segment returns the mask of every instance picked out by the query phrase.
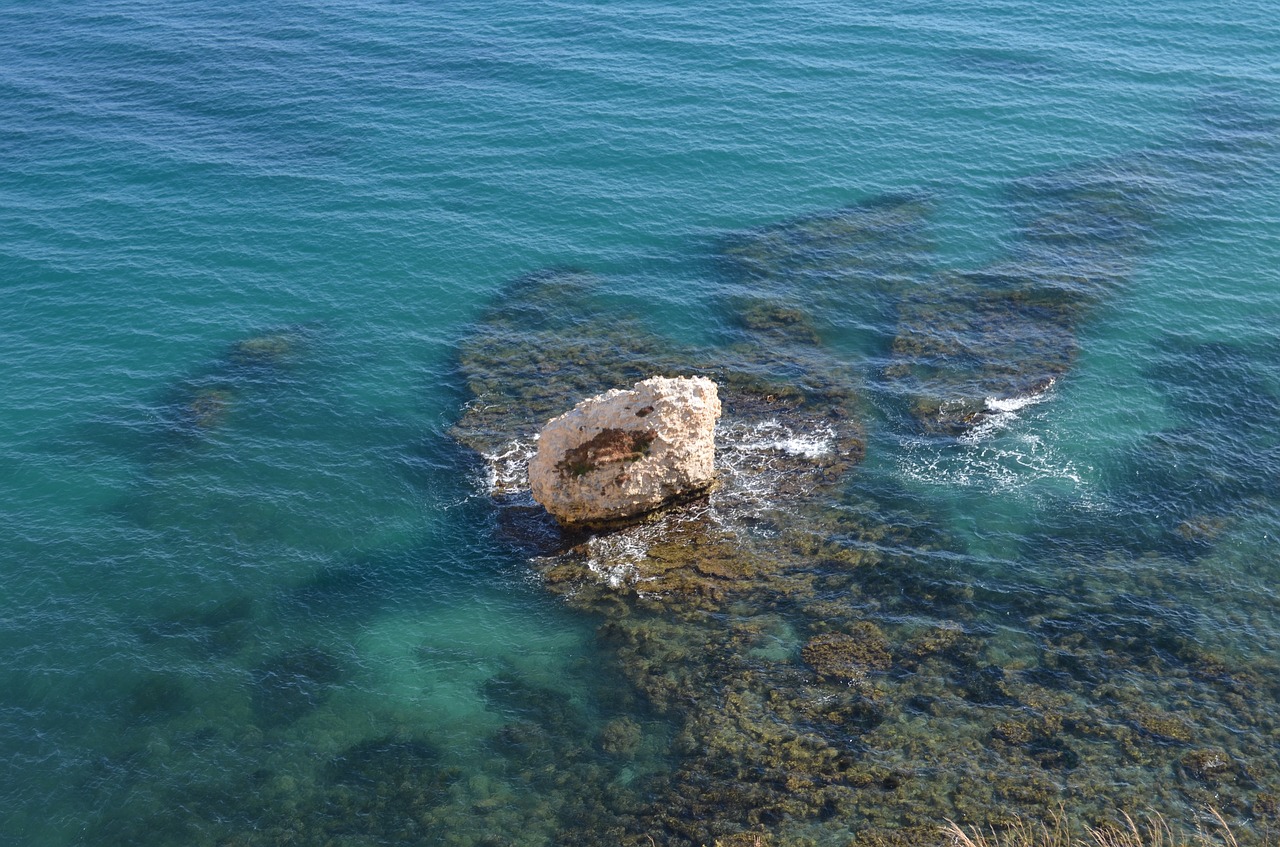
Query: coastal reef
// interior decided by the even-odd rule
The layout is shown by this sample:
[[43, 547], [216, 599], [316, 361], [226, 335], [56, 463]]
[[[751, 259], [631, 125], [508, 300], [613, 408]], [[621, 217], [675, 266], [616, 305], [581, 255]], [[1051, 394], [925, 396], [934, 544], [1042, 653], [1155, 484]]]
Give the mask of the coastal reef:
[[796, 302], [807, 303], [823, 337], [884, 359], [882, 387], [925, 434], [960, 436], [980, 425], [1004, 404], [1041, 395], [1069, 370], [1077, 354], [1079, 326], [1108, 296], [1121, 289], [1151, 241], [1161, 211], [1159, 178], [1137, 160], [1037, 175], [1011, 186], [1008, 203], [1014, 223], [1006, 255], [973, 272], [938, 269], [926, 231], [934, 203], [923, 195], [888, 196], [834, 212], [806, 216], [733, 236], [721, 247], [721, 271], [743, 298], [762, 298], [781, 311]]
[[[660, 336], [635, 316], [605, 305], [606, 281], [580, 271], [545, 271], [515, 281], [460, 346], [459, 366], [471, 397], [451, 431], [460, 442], [476, 451], [487, 463], [490, 487], [500, 496], [528, 490], [527, 463], [541, 425], [581, 400], [653, 376], [705, 376], [716, 383], [723, 410], [717, 450], [723, 449], [725, 433], [740, 433], [734, 440], [750, 450], [752, 432], [765, 440], [754, 442], [776, 462], [774, 470], [809, 468], [812, 484], [830, 483], [864, 456], [865, 442], [858, 406], [861, 401], [842, 363], [823, 353], [802, 315], [779, 310], [767, 302], [751, 301], [730, 316], [730, 323], [741, 331], [740, 341], [727, 349], [697, 350]], [[787, 451], [786, 438], [819, 436], [821, 442]]]
[[[1191, 561], [1118, 545], [1089, 559], [1065, 543], [1025, 552], [1032, 577], [962, 574], [952, 568], [965, 543], [937, 530], [944, 523], [910, 498], [873, 499], [858, 491], [871, 393], [898, 405], [879, 425], [906, 422], [927, 434], [952, 437], [974, 432], [998, 402], [1043, 393], [1071, 371], [1083, 322], [1122, 287], [1150, 243], [1161, 212], [1140, 169], [1057, 173], [1015, 186], [1017, 220], [1008, 257], [978, 272], [930, 271], [922, 232], [930, 204], [901, 196], [752, 231], [727, 240], [720, 267], [730, 281], [712, 306], [723, 345], [691, 350], [599, 305], [609, 281], [581, 273], [547, 272], [516, 283], [462, 347], [461, 368], [475, 395], [454, 432], [484, 455], [502, 541], [525, 556], [548, 590], [594, 621], [609, 665], [646, 709], [672, 729], [662, 760], [616, 815], [613, 843], [676, 845], [747, 843], [835, 845], [936, 843], [943, 818], [999, 829], [1026, 818], [1049, 819], [1064, 806], [1074, 822], [1097, 825], [1153, 807], [1193, 827], [1195, 810], [1211, 803], [1240, 826], [1242, 844], [1273, 830], [1280, 786], [1266, 752], [1280, 722], [1246, 692], [1275, 689], [1275, 662], [1241, 655], [1211, 636], [1214, 624], [1168, 604], [1168, 579], [1213, 590]], [[722, 484], [706, 496], [614, 532], [572, 533], [538, 519], [521, 493], [520, 444], [534, 430], [537, 410], [609, 387], [633, 366], [657, 372], [705, 373], [723, 386], [725, 412], [716, 443]], [[863, 298], [883, 321], [863, 335], [822, 307]], [[597, 822], [557, 819], [556, 840], [604, 844]], [[858, 364], [887, 361], [879, 381], [861, 382]], [[597, 348], [635, 353], [616, 361], [581, 352]], [[537, 317], [527, 334], [512, 320], [522, 314]]]
[[[126, 811], [84, 834], [85, 843], [244, 846], [277, 844], [646, 847], [926, 847], [946, 843], [945, 820], [995, 833], [1038, 819], [1107, 827], [1156, 809], [1177, 833], [1194, 830], [1207, 806], [1220, 810], [1243, 847], [1274, 842], [1280, 829], [1279, 685], [1268, 530], [1248, 527], [1249, 504], [1275, 501], [1277, 387], [1260, 381], [1274, 369], [1274, 351], [1165, 337], [1145, 378], [1169, 406], [1157, 432], [1104, 476], [1124, 514], [1032, 506], [1010, 540], [958, 528], [951, 498], [894, 473], [894, 446], [909, 441], [956, 451], [983, 447], [987, 421], [1070, 380], [1090, 322], [1127, 291], [1183, 193], [1268, 154], [1267, 127], [1226, 101], [1207, 110], [1201, 137], [1224, 167], [1185, 175], [1178, 147], [1015, 179], [1004, 196], [1010, 228], [979, 267], [945, 267], [929, 238], [940, 198], [917, 192], [886, 196], [724, 234], [698, 267], [699, 341], [631, 312], [618, 278], [567, 267], [533, 272], [504, 285], [458, 343], [457, 376], [469, 395], [450, 431], [460, 448], [432, 447], [472, 474], [473, 495], [457, 506], [483, 563], [516, 568], [512, 581], [591, 633], [552, 674], [455, 645], [415, 644], [400, 669], [448, 663], [438, 708], [377, 714], [379, 683], [338, 638], [258, 645], [253, 624], [271, 599], [233, 597], [139, 624], [137, 637], [172, 649], [173, 665], [149, 668], [114, 691], [122, 734], [84, 785], [111, 784]], [[618, 528], [563, 527], [531, 497], [528, 467], [542, 425], [582, 400], [653, 377], [704, 377], [716, 383], [723, 413], [715, 431], [717, 485]], [[158, 455], [189, 461], [289, 386], [297, 348], [271, 335], [232, 344], [207, 370], [175, 385]], [[349, 563], [324, 571], [286, 601], [301, 622], [323, 607], [326, 622], [350, 623], [429, 573], [408, 554], [385, 564]], [[571, 477], [606, 459], [635, 463], [653, 446], [642, 426], [634, 435], [611, 434], [555, 461]], [[210, 778], [146, 796], [140, 789], [196, 760]], [[216, 691], [187, 669], [235, 660], [235, 684]], [[464, 731], [445, 705], [468, 709]]]
[[[1121, 811], [1198, 809], [1211, 804], [1241, 822], [1241, 839], [1260, 838], [1276, 824], [1272, 803], [1280, 787], [1266, 751], [1280, 724], [1266, 705], [1274, 689], [1274, 661], [1243, 660], [1158, 603], [1162, 578], [1190, 578], [1186, 570], [1166, 560], [1113, 561], [1105, 574], [1077, 563], [1072, 577], [1050, 584], [976, 588], [931, 565], [930, 550], [864, 519], [845, 519], [835, 526], [812, 521], [805, 540], [690, 549], [692, 579], [659, 578], [627, 592], [597, 582], [568, 588], [551, 574], [547, 584], [574, 607], [600, 617], [599, 637], [650, 708], [674, 723], [676, 768], [649, 784], [655, 798], [637, 817], [640, 833], [672, 845], [706, 844], [747, 831], [780, 844], [922, 843], [941, 817], [999, 828], [1023, 818], [1047, 819], [1063, 805], [1075, 821], [1098, 825]], [[1005, 617], [1028, 621], [1027, 631], [1015, 635], [994, 624]], [[666, 559], [672, 550], [655, 544], [647, 555]], [[712, 572], [722, 581], [710, 591]]]
[[1151, 242], [1161, 208], [1153, 178], [1135, 166], [1115, 165], [1040, 175], [1019, 182], [1010, 191], [1010, 205], [1016, 224], [1009, 242], [1009, 255], [978, 271], [939, 273], [903, 294], [886, 377], [908, 402], [910, 413], [926, 433], [962, 435], [1009, 404], [1042, 395], [1070, 370], [1077, 355], [1080, 326], [1107, 297], [1121, 290]]

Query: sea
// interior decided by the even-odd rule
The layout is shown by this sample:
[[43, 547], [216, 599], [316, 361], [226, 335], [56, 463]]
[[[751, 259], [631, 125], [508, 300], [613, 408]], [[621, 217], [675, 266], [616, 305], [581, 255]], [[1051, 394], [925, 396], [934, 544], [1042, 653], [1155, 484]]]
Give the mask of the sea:
[[[863, 0], [630, 0], [222, 0], [0, 0], [0, 579], [0, 845], [19, 847], [719, 845], [924, 847], [945, 842], [948, 822], [997, 834], [1024, 823], [1104, 828], [1163, 819], [1172, 831], [1275, 844], [1280, 806], [1280, 8], [1262, 0]], [[711, 377], [720, 387], [719, 488], [626, 530], [563, 531], [529, 498], [524, 468], [540, 423], [583, 398], [654, 375]]]

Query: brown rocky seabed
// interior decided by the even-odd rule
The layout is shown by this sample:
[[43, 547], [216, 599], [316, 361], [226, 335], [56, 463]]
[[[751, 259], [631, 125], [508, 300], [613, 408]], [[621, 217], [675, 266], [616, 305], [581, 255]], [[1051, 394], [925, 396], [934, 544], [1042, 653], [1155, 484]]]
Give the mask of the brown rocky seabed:
[[[933, 843], [945, 818], [996, 828], [1022, 818], [1043, 818], [1064, 804], [1081, 821], [1101, 823], [1120, 811], [1187, 809], [1210, 803], [1265, 828], [1274, 818], [1279, 786], [1264, 751], [1278, 724], [1265, 708], [1254, 708], [1247, 691], [1276, 685], [1256, 662], [1245, 666], [1203, 647], [1167, 614], [1131, 615], [1137, 598], [1163, 593], [1164, 581], [1187, 565], [1155, 555], [1132, 561], [1120, 553], [1108, 573], [1124, 582], [1093, 582], [1093, 566], [1049, 592], [1030, 585], [1024, 596], [988, 596], [981, 582], [944, 566], [949, 542], [933, 520], [860, 499], [846, 487], [864, 454], [864, 394], [847, 364], [823, 348], [819, 322], [784, 299], [757, 296], [758, 267], [728, 309], [740, 331], [736, 344], [716, 352], [682, 350], [654, 335], [610, 329], [637, 324], [618, 319], [583, 320], [579, 311], [607, 283], [579, 272], [546, 272], [518, 282], [463, 349], [462, 365], [476, 399], [457, 425], [459, 439], [492, 456], [523, 436], [562, 399], [651, 373], [705, 372], [721, 385], [726, 404], [721, 451], [731, 469], [721, 489], [701, 504], [676, 510], [610, 536], [559, 539], [515, 493], [498, 492], [498, 514], [551, 591], [599, 622], [599, 639], [646, 708], [672, 725], [671, 770], [657, 772], [625, 802], [601, 786], [597, 811], [558, 835], [576, 843], [597, 843], [604, 829], [619, 843], [708, 844], [757, 833], [769, 844]], [[908, 198], [798, 221], [784, 239], [771, 227], [762, 239], [805, 247], [819, 228], [890, 230], [896, 244], [908, 244], [928, 205]], [[1073, 337], [1051, 308], [1044, 315], [1043, 365], [1027, 365], [1029, 372], [1061, 374], [1069, 367]], [[985, 289], [959, 287], [939, 296], [944, 310], [969, 307], [995, 334], [1002, 318]], [[779, 426], [791, 437], [829, 432], [824, 448], [806, 452], [748, 436]], [[574, 332], [539, 325], [526, 333], [509, 314], [558, 315]], [[1006, 315], [1014, 334], [1029, 335], [1036, 312], [1019, 307]], [[917, 290], [898, 308], [905, 334], [920, 313]], [[995, 622], [994, 609], [1026, 623], [1013, 634]], [[886, 260], [905, 268], [918, 258], [915, 246]], [[737, 264], [748, 247], [739, 242], [727, 252]], [[911, 406], [926, 432], [939, 426]]]

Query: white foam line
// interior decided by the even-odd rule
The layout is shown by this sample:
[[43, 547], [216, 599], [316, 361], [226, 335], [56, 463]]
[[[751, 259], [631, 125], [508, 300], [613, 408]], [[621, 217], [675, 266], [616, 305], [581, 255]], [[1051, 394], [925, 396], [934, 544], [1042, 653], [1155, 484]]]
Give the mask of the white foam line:
[[1063, 456], [1038, 434], [1013, 434], [997, 442], [962, 441], [958, 444], [942, 445], [923, 439], [903, 440], [903, 454], [897, 463], [903, 474], [913, 479], [933, 485], [981, 488], [994, 494], [1015, 492], [1052, 480], [1059, 480], [1070, 484], [1077, 493], [1079, 506], [1090, 510], [1098, 506], [1091, 493], [1088, 478], [1091, 468], [1083, 468]]
[[1057, 380], [1051, 377], [1040, 390], [1028, 394], [1006, 398], [997, 398], [991, 397], [984, 399], [987, 410], [997, 413], [988, 417], [975, 427], [959, 438], [962, 443], [976, 443], [989, 437], [1010, 425], [1020, 417], [1017, 413], [1023, 409], [1040, 403], [1047, 399]]
[[722, 448], [743, 453], [755, 453], [778, 452], [793, 456], [811, 459], [816, 459], [835, 453], [834, 432], [827, 426], [812, 434], [798, 434], [774, 418], [748, 427], [738, 426], [727, 428], [723, 434], [732, 436]]
[[485, 488], [490, 495], [514, 493], [529, 489], [528, 472], [529, 462], [535, 454], [537, 437], [529, 440], [516, 440], [509, 443], [500, 451], [493, 453], [482, 453], [486, 468]]

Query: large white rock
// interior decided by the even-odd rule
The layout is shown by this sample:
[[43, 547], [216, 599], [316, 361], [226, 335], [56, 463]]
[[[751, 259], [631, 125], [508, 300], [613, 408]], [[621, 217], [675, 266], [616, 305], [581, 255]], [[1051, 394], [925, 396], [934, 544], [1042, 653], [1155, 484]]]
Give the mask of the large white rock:
[[706, 489], [714, 480], [714, 429], [721, 412], [716, 383], [704, 377], [655, 377], [636, 383], [632, 390], [612, 390], [579, 403], [574, 409], [549, 421], [541, 431], [536, 454], [528, 468], [533, 497], [563, 524], [615, 521], [644, 513], [672, 500]]

